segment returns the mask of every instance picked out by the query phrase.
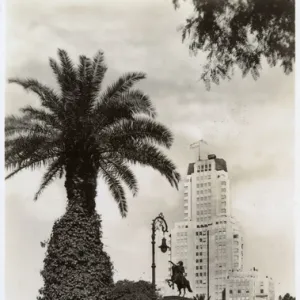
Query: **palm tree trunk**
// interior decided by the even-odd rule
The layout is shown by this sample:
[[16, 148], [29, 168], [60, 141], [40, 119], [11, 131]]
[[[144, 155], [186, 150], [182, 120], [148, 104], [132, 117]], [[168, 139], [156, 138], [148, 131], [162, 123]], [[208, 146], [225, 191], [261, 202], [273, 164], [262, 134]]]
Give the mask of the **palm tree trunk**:
[[75, 204], [80, 206], [91, 214], [95, 211], [95, 203], [97, 183], [97, 171], [89, 163], [85, 162], [79, 162], [75, 160], [66, 165], [66, 174], [65, 187], [67, 192], [68, 204], [68, 209]]

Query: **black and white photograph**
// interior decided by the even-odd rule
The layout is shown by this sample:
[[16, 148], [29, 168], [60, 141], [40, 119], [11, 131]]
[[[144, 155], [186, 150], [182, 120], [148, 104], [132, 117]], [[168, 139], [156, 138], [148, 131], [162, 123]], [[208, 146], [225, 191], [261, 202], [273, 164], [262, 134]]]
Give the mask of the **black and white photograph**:
[[3, 101], [3, 169], [4, 175], [3, 202], [4, 278], [3, 299], [9, 300], [296, 300], [296, 209], [296, 169], [296, 136], [300, 134], [296, 129], [295, 72], [295, 0], [6, 0], [1, 9], [4, 18]]

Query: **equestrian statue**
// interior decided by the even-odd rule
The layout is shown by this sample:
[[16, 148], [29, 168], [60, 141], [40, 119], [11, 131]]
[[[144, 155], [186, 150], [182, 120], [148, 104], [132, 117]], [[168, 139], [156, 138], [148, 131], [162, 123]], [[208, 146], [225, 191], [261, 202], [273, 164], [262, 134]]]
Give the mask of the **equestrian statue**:
[[184, 297], [186, 293], [186, 289], [191, 293], [193, 292], [190, 286], [190, 282], [187, 280], [185, 276], [186, 276], [185, 269], [182, 261], [179, 261], [178, 264], [174, 264], [172, 261], [168, 261], [172, 264], [172, 274], [171, 279], [168, 279], [166, 280], [170, 287], [172, 287], [173, 290], [174, 288], [174, 284], [176, 284], [178, 289], [179, 295], [180, 296], [181, 296], [181, 292], [183, 288], [183, 295]]

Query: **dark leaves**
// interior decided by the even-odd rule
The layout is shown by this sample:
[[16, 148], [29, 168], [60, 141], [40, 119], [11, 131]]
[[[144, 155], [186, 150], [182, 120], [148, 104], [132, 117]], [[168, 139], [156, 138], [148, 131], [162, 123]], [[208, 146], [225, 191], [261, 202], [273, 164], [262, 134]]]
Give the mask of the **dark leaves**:
[[134, 164], [139, 164], [145, 166], [150, 166], [155, 170], [159, 171], [162, 176], [166, 177], [170, 184], [178, 189], [178, 183], [180, 180], [180, 173], [176, 172], [176, 168], [172, 161], [167, 158], [165, 154], [162, 153], [159, 149], [154, 146], [150, 144], [144, 143], [132, 143], [128, 142], [128, 144], [123, 144], [121, 150], [120, 148], [118, 152], [121, 158], [125, 159], [124, 160]]
[[101, 239], [102, 235], [101, 226], [101, 221], [99, 215], [95, 213], [91, 216], [86, 214], [79, 206], [74, 206], [66, 212], [66, 214], [56, 221], [53, 227], [50, 239], [44, 245], [46, 247], [46, 256], [44, 260], [44, 267], [41, 273], [44, 281], [44, 286], [39, 292], [38, 300], [87, 299], [101, 299], [113, 285], [113, 268], [109, 257], [105, 251]]
[[129, 91], [133, 86], [135, 84], [141, 80], [146, 78], [146, 74], [137, 72], [133, 72], [135, 73], [129, 73], [125, 74], [118, 79], [118, 80], [108, 87], [101, 97], [100, 103], [101, 102], [107, 102], [111, 100], [111, 99], [118, 98], [124, 93]]
[[[209, 90], [211, 82], [219, 84], [220, 80], [231, 79], [234, 72], [234, 67], [237, 66], [242, 72], [243, 78], [250, 73], [254, 79], [258, 79], [261, 66], [261, 60], [266, 59], [269, 65], [273, 67], [279, 62], [285, 73], [288, 74], [292, 72], [295, 59], [295, 4], [294, 0], [248, 0], [244, 1], [216, 0], [207, 1], [205, 0], [193, 0], [194, 10], [194, 15], [187, 20], [182, 30], [182, 37], [183, 41], [189, 39], [189, 48], [192, 53], [196, 55], [198, 51], [207, 52], [207, 59], [202, 71], [201, 78]], [[173, 0], [174, 7], [179, 8], [179, 0]]]
[[140, 280], [141, 281], [136, 282], [125, 280], [123, 281], [118, 281], [112, 289], [108, 294], [106, 300], [134, 300], [132, 299], [145, 300], [160, 299], [162, 298], [158, 293], [153, 287], [153, 285], [149, 282], [144, 281]]
[[100, 166], [100, 172], [103, 178], [108, 186], [110, 191], [113, 195], [114, 199], [118, 205], [119, 210], [122, 217], [126, 217], [127, 216], [128, 208], [124, 189], [122, 186], [120, 181], [116, 173], [112, 170], [110, 166], [102, 164]]
[[124, 119], [114, 123], [110, 126], [108, 126], [102, 130], [102, 131], [99, 135], [100, 139], [105, 138], [103, 139], [110, 144], [120, 148], [122, 147], [124, 143], [133, 142], [131, 143], [146, 142], [156, 144], [163, 146], [167, 148], [170, 148], [173, 142], [173, 137], [170, 131], [166, 127], [161, 124], [150, 119], [144, 118], [136, 118], [132, 120], [128, 120]]
[[37, 200], [41, 194], [44, 190], [44, 189], [48, 187], [52, 181], [58, 177], [61, 177], [61, 171], [62, 173], [64, 166], [64, 162], [65, 164], [63, 157], [58, 157], [60, 158], [57, 158], [50, 163], [43, 177], [42, 182], [39, 188], [39, 189], [35, 195], [34, 200]]

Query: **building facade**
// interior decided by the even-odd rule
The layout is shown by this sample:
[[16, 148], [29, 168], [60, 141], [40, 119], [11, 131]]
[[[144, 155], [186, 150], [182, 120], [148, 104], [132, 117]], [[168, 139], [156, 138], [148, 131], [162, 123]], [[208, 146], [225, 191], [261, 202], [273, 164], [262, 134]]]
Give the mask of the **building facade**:
[[[230, 284], [234, 285], [234, 276], [245, 277], [242, 282], [249, 281], [249, 285], [253, 283], [247, 279], [252, 277], [247, 273], [243, 272], [244, 241], [242, 229], [240, 225], [232, 215], [232, 209], [230, 195], [230, 182], [226, 162], [224, 159], [218, 158], [214, 155], [208, 155], [206, 159], [200, 159], [197, 161], [189, 164], [186, 178], [184, 182], [183, 217], [183, 221], [176, 223], [171, 233], [171, 255], [170, 259], [175, 263], [182, 261], [185, 267], [187, 277], [190, 282], [195, 294], [203, 294], [210, 295], [212, 300], [222, 300], [222, 296], [225, 290], [226, 299], [235, 300], [249, 300], [245, 296], [239, 297], [234, 294], [229, 294]], [[269, 286], [263, 288], [264, 292], [268, 289], [268, 296], [270, 300], [274, 300], [271, 295], [274, 293], [274, 286], [269, 282]], [[255, 289], [252, 294], [259, 295]], [[232, 288], [233, 291], [237, 290]]]
[[226, 216], [231, 214], [230, 192], [228, 175], [227, 170], [227, 166], [225, 160], [218, 158], [214, 155], [209, 155], [207, 160], [198, 160], [197, 162], [189, 164], [187, 175], [184, 185], [184, 221], [193, 221], [204, 224], [208, 224], [212, 222], [212, 218], [216, 216]]
[[186, 179], [184, 183], [184, 221], [176, 223], [172, 232], [171, 247], [172, 251], [171, 258], [173, 262], [183, 261], [186, 269], [187, 276], [196, 294], [209, 293], [216, 300], [222, 299], [222, 290], [225, 288], [228, 272], [233, 269], [240, 270], [243, 268], [243, 237], [239, 225], [231, 215], [230, 188], [230, 184], [225, 160], [218, 158], [214, 155], [210, 155], [204, 160], [198, 160], [197, 162], [189, 164]]
[[257, 269], [253, 268], [253, 269], [247, 272], [239, 271], [233, 271], [229, 272], [227, 280], [226, 299], [231, 300], [274, 300], [275, 298], [274, 282], [271, 278], [267, 276], [263, 276], [259, 273]]

